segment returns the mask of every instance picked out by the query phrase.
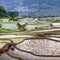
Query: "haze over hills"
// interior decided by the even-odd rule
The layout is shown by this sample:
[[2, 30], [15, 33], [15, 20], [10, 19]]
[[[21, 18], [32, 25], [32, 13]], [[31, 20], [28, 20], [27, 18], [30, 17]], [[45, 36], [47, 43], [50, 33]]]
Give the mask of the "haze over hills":
[[24, 15], [29, 16], [47, 16], [51, 15], [51, 16], [55, 15], [59, 15], [60, 17], [60, 0], [0, 0], [0, 5], [6, 7], [4, 8], [8, 11], [19, 11], [19, 12], [21, 16], [26, 16]]

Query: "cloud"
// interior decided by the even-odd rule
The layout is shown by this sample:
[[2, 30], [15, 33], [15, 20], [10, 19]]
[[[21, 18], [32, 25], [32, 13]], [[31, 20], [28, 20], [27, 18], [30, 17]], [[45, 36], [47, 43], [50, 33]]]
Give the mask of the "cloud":
[[35, 7], [39, 4], [34, 4], [31, 6], [32, 5], [24, 6], [19, 6], [15, 7], [14, 11], [15, 9], [17, 12], [17, 9], [20, 13], [20, 11], [25, 12], [32, 12], [37, 10], [38, 8], [39, 7]]
[[15, 10], [21, 12], [19, 11], [26, 12], [32, 12], [37, 10], [38, 8], [38, 4], [33, 4], [31, 5], [29, 4], [26, 6], [23, 4], [27, 2], [23, 2], [26, 0], [0, 0], [0, 5], [4, 6], [7, 10]]
[[19, 5], [21, 6], [23, 4], [23, 0], [0, 0], [0, 5], [5, 7], [7, 10], [13, 7], [14, 8]]

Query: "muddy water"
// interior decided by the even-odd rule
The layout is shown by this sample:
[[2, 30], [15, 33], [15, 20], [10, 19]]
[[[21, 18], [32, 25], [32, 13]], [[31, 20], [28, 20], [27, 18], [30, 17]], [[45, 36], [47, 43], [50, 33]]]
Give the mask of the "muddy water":
[[46, 39], [38, 39], [40, 40], [36, 39], [34, 40], [29, 40], [25, 41], [22, 43], [17, 45], [17, 47], [24, 50], [29, 51], [37, 55], [60, 55], [60, 42], [51, 41]]
[[[26, 40], [21, 43], [20, 43], [16, 46], [18, 49], [15, 48], [14, 52], [9, 51], [9, 54], [15, 57], [19, 58], [23, 58], [25, 60], [48, 60], [46, 59], [51, 60], [55, 59], [53, 60], [59, 60], [60, 58], [60, 57], [40, 57], [43, 55], [48, 56], [46, 55], [51, 56], [49, 55], [54, 56], [58, 56], [56, 55], [60, 56], [60, 42], [52, 41], [51, 41], [48, 39], [28, 39]], [[0, 57], [2, 58], [1, 55]], [[13, 55], [13, 53], [14, 53], [14, 54]], [[6, 56], [5, 55], [5, 57], [6, 57]], [[7, 56], [7, 58], [8, 58], [8, 57]], [[10, 58], [9, 57], [9, 59], [10, 59]], [[7, 59], [6, 58], [6, 60], [7, 60]], [[12, 59], [11, 58], [11, 60], [12, 60]]]
[[[39, 59], [43, 60], [48, 59], [48, 60], [52, 60], [52, 59], [56, 60], [60, 59], [59, 57], [41, 57], [42, 55], [51, 56], [49, 55], [55, 56], [59, 55], [60, 57], [60, 43], [58, 42], [52, 41], [45, 39], [31, 39], [33, 40], [29, 39], [27, 40], [25, 40], [25, 41], [21, 43], [16, 46], [18, 49], [15, 49], [14, 54], [10, 53], [12, 55], [19, 58], [21, 57], [22, 58], [25, 60], [41, 60]], [[18, 50], [19, 49], [21, 50]], [[9, 50], [9, 52], [10, 52], [10, 51]], [[28, 56], [28, 57], [27, 58], [27, 56]]]
[[[2, 28], [14, 30], [18, 30], [17, 22], [6, 23], [2, 22], [1, 25], [2, 23]], [[40, 27], [40, 25], [27, 25], [25, 28], [28, 30], [35, 29], [35, 27]]]
[[2, 23], [2, 28], [14, 30], [17, 30], [18, 29], [17, 24], [17, 22], [7, 23], [2, 22], [1, 25]]
[[19, 60], [14, 58], [13, 58], [7, 55], [8, 54], [4, 54], [0, 56], [0, 60]]
[[[40, 60], [41, 59], [41, 60], [44, 60], [44, 58], [49, 60], [53, 60], [54, 59], [57, 60], [60, 59], [59, 57], [52, 57], [52, 56], [60, 56], [60, 43], [59, 42], [51, 41], [46, 39], [33, 39], [31, 40], [31, 39], [26, 40], [23, 42], [19, 44], [16, 46], [18, 49], [15, 49], [14, 54], [11, 53], [10, 51], [10, 54], [12, 55], [19, 58], [20, 57], [23, 58], [24, 60]], [[42, 55], [48, 56], [48, 57], [41, 57]], [[49, 56], [51, 56], [50, 58]], [[27, 57], [27, 56], [29, 56]], [[22, 50], [23, 50], [23, 51]], [[56, 59], [55, 59], [56, 58]]]

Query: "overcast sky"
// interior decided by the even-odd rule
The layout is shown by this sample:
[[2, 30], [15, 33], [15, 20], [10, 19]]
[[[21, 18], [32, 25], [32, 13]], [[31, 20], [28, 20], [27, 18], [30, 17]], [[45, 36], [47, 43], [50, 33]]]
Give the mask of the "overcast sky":
[[34, 11], [38, 10], [39, 2], [39, 0], [0, 0], [0, 5], [5, 7], [5, 9], [9, 11], [10, 9], [11, 11], [16, 10], [20, 12], [21, 10], [22, 12], [29, 11]]

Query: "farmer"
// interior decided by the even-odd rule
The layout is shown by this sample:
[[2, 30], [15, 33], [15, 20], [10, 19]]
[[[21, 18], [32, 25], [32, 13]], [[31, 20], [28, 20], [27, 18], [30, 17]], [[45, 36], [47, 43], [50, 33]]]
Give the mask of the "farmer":
[[15, 49], [16, 44], [12, 41], [11, 40], [10, 47], [11, 52], [13, 52]]
[[3, 43], [7, 43], [3, 48], [2, 50], [8, 52], [10, 50], [13, 54], [13, 52], [15, 49], [16, 44], [12, 41], [10, 43], [6, 42], [1, 42]]

